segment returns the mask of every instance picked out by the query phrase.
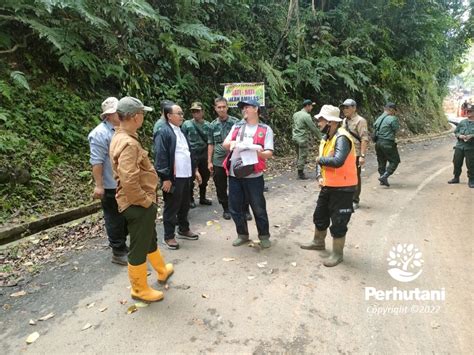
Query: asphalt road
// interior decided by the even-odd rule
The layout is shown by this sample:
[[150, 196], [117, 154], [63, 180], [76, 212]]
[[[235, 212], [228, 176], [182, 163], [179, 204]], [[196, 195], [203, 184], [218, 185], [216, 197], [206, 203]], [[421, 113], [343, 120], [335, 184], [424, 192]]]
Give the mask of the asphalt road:
[[[157, 285], [152, 274], [148, 281], [165, 292], [165, 300], [127, 315], [127, 308], [136, 302], [130, 300], [126, 268], [109, 263], [109, 251], [102, 248], [71, 252], [67, 264], [48, 267], [26, 287], [27, 295], [13, 300], [4, 289], [0, 300], [11, 306], [1, 311], [0, 353], [4, 354], [21, 353], [267, 353], [272, 352], [305, 353], [474, 353], [472, 335], [473, 298], [472, 253], [474, 190], [467, 187], [465, 173], [459, 186], [445, 183], [451, 177], [452, 137], [400, 147], [402, 162], [397, 172], [390, 180], [390, 189], [378, 185], [374, 156], [370, 156], [363, 177], [361, 208], [352, 216], [347, 237], [344, 262], [334, 268], [325, 268], [321, 262], [328, 253], [300, 250], [299, 243], [311, 240], [313, 231], [312, 216], [318, 192], [315, 180], [295, 181], [293, 174], [285, 174], [268, 181], [267, 201], [273, 245], [269, 250], [260, 250], [259, 246], [233, 248], [231, 242], [235, 235], [233, 222], [221, 219], [219, 206], [199, 207], [191, 212], [192, 229], [202, 233], [199, 241], [183, 241], [179, 251], [163, 250], [167, 260], [173, 262], [176, 270], [169, 283], [169, 290]], [[388, 274], [390, 250], [399, 243], [414, 244], [422, 254], [421, 276], [410, 282], [399, 282]], [[375, 290], [380, 295], [395, 288], [399, 290], [439, 290], [446, 296], [441, 300], [384, 300], [366, 297], [367, 290]], [[29, 319], [37, 319], [53, 311], [55, 316], [34, 326], [28, 324]], [[26, 346], [25, 339], [35, 330], [41, 335], [35, 343]], [[256, 240], [256, 231], [252, 221], [252, 236]], [[89, 322], [90, 329], [81, 330]], [[218, 221], [207, 226], [209, 220]]]

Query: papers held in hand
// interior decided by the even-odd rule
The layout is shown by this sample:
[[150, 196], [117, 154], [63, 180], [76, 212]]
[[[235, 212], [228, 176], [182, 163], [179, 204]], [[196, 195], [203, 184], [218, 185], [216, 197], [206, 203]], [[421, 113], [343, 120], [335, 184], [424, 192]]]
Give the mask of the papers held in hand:
[[257, 152], [263, 148], [259, 145], [255, 144], [247, 144], [240, 142], [236, 145], [233, 157], [234, 158], [235, 157], [236, 158], [240, 156], [242, 160], [242, 165], [252, 165], [258, 163], [258, 159]]

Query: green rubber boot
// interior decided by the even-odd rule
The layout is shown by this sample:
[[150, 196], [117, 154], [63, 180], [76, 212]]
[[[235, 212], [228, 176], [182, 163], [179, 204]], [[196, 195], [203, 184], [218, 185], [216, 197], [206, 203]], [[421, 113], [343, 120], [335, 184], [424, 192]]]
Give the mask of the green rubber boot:
[[341, 237], [343, 238], [333, 238], [333, 250], [327, 260], [323, 262], [323, 265], [327, 267], [333, 267], [337, 265], [343, 261], [343, 252], [345, 241], [345, 237]]
[[325, 238], [327, 234], [327, 230], [321, 231], [319, 231], [316, 227], [315, 229], [314, 236], [313, 240], [309, 243], [304, 244], [300, 245], [301, 250], [302, 249], [309, 250], [325, 250]]

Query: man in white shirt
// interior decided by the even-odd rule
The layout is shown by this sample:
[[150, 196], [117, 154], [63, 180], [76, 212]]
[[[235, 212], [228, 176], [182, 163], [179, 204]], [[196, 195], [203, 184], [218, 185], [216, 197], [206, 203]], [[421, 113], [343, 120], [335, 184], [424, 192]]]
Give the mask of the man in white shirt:
[[[184, 119], [184, 114], [180, 106], [174, 104], [165, 106], [163, 111], [166, 123], [155, 136], [154, 140], [155, 162], [155, 168], [161, 180], [161, 189], [163, 190], [164, 208], [163, 214], [164, 236], [164, 245], [169, 249], [174, 250], [179, 249], [179, 245], [176, 239], [198, 240], [198, 234], [191, 232], [189, 226], [188, 215], [190, 203], [190, 196], [189, 192], [194, 176], [199, 185], [202, 182], [201, 177], [196, 167], [189, 143], [182, 131], [180, 127]], [[178, 235], [175, 237], [175, 230], [177, 224], [178, 226]]]

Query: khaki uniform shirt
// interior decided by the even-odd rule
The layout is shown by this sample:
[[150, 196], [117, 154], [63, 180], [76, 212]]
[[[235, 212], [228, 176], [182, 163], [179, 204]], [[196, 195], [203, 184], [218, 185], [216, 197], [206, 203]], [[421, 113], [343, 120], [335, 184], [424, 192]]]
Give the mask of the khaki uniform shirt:
[[115, 180], [117, 181], [116, 198], [119, 212], [123, 212], [127, 208], [132, 205], [139, 206], [146, 208], [150, 207], [152, 203], [156, 203], [156, 190], [158, 182], [158, 177], [156, 172], [148, 157], [148, 152], [142, 148], [136, 133], [129, 132], [121, 128], [117, 128], [110, 145], [110, 149], [109, 153]]
[[369, 142], [370, 140], [368, 129], [368, 125], [366, 119], [361, 116], [357, 114], [350, 119], [345, 118], [343, 123], [343, 127], [350, 133], [353, 138], [353, 141], [355, 145], [356, 155], [361, 157], [361, 141]]

